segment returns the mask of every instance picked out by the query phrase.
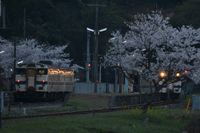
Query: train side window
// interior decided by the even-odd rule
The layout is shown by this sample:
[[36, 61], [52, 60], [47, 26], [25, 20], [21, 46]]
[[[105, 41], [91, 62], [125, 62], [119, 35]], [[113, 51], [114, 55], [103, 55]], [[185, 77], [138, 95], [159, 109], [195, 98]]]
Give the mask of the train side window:
[[47, 75], [48, 71], [47, 69], [37, 69], [37, 75]]
[[16, 74], [19, 75], [26, 75], [26, 68], [16, 68]]

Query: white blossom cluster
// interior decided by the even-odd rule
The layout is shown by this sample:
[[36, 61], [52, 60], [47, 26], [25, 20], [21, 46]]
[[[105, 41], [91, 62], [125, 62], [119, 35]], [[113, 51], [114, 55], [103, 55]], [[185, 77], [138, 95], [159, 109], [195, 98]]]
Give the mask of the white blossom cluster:
[[[200, 29], [195, 29], [190, 26], [183, 26], [180, 28], [174, 28], [169, 24], [168, 17], [164, 18], [159, 10], [150, 14], [139, 14], [135, 16], [135, 21], [131, 23], [126, 23], [130, 30], [124, 34], [122, 34], [118, 31], [112, 33], [113, 38], [108, 41], [112, 44], [104, 57], [105, 64], [115, 68], [119, 63], [121, 68], [131, 74], [137, 74], [145, 80], [150, 82], [154, 80], [158, 84], [160, 80], [159, 73], [164, 70], [167, 74], [166, 80], [167, 79], [171, 82], [176, 80], [175, 74], [178, 72], [181, 74], [181, 79], [187, 76], [188, 77], [195, 81], [195, 83], [200, 83], [200, 49], [195, 47], [199, 45], [200, 35]], [[186, 69], [189, 73], [184, 73]]]
[[[27, 39], [25, 40], [20, 40], [17, 42], [16, 43], [16, 63], [22, 61], [23, 61], [23, 63], [33, 62], [36, 63], [40, 61], [41, 60], [50, 60], [52, 61], [54, 65], [62, 67], [68, 67], [68, 69], [71, 65], [71, 59], [69, 59], [69, 54], [64, 52], [68, 45], [62, 46], [50, 46], [47, 44], [40, 44], [34, 39]], [[4, 69], [5, 73], [7, 73], [11, 70], [9, 69], [13, 69], [14, 63], [14, 42], [11, 42], [0, 37], [0, 51], [4, 51], [4, 52], [0, 54], [0, 67]], [[73, 64], [72, 67], [73, 69], [78, 70], [78, 68], [84, 69], [76, 64]]]

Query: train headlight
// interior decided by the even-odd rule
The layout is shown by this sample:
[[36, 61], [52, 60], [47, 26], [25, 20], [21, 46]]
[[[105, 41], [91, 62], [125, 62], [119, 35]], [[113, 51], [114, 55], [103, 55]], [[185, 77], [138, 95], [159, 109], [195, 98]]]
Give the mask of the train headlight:
[[17, 80], [17, 85], [20, 89], [20, 80]]
[[165, 81], [166, 76], [166, 72], [165, 71], [161, 71], [163, 72], [160, 72], [159, 77], [163, 80], [161, 81]]
[[166, 76], [166, 72], [162, 71], [161, 73], [160, 71], [160, 76], [161, 78], [165, 78]]
[[180, 73], [178, 73], [180, 72], [176, 73], [176, 77], [180, 77]]
[[42, 80], [42, 84], [44, 88], [45, 82], [45, 80]]

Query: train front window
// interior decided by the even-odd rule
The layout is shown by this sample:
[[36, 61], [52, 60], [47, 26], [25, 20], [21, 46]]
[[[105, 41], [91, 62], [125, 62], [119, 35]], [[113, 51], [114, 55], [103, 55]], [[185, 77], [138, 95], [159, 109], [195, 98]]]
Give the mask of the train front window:
[[26, 68], [16, 68], [16, 74], [19, 75], [25, 75], [26, 73]]
[[47, 75], [47, 71], [48, 73], [47, 69], [37, 69], [37, 75]]
[[30, 77], [34, 77], [35, 73], [35, 70], [33, 69], [29, 69], [28, 72], [28, 76]]

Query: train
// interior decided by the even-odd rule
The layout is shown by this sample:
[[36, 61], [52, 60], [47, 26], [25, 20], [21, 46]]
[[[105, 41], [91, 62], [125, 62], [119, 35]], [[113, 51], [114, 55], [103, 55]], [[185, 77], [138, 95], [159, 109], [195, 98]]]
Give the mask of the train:
[[29, 63], [19, 64], [16, 66], [15, 77], [15, 92], [16, 90], [15, 97], [15, 101], [21, 101], [30, 99], [37, 100], [57, 100], [59, 99], [64, 100], [66, 96], [73, 92], [74, 86], [74, 70], [69, 68], [65, 68], [57, 67], [53, 66], [51, 61], [50, 60], [47, 64], [47, 61], [41, 61], [37, 63]]
[[[170, 99], [174, 101], [174, 100], [179, 99], [181, 92], [182, 83], [180, 79], [181, 75], [178, 71], [175, 75], [176, 80], [173, 82], [168, 82], [168, 84], [162, 87], [163, 88], [159, 91], [160, 95], [160, 99], [163, 101], [167, 101], [166, 100]], [[161, 85], [164, 80], [165, 82], [165, 80], [167, 73], [165, 71], [161, 71], [159, 75], [160, 79], [162, 79], [162, 81], [160, 81]]]
[[[160, 99], [161, 101], [165, 101], [169, 99], [168, 98], [171, 100], [175, 100], [179, 99], [182, 89], [182, 82], [181, 80], [177, 80], [176, 82], [171, 83], [169, 82], [165, 87], [164, 85], [160, 91], [159, 90]], [[155, 91], [155, 87], [153, 86], [152, 85], [152, 91], [150, 85], [149, 84], [146, 80], [143, 79], [138, 76], [135, 80], [136, 81], [136, 85], [139, 86], [142, 93], [151, 93], [149, 92], [154, 91]], [[137, 89], [134, 89], [134, 86], [132, 91], [137, 91]], [[161, 80], [160, 82], [162, 82]]]
[[169, 97], [172, 101], [173, 100], [179, 99], [181, 93], [181, 89], [182, 85], [181, 87], [182, 82], [180, 81], [176, 81], [178, 82], [170, 83], [166, 86], [163, 86], [161, 90], [158, 92], [160, 93], [160, 97], [161, 101], [166, 101]]

